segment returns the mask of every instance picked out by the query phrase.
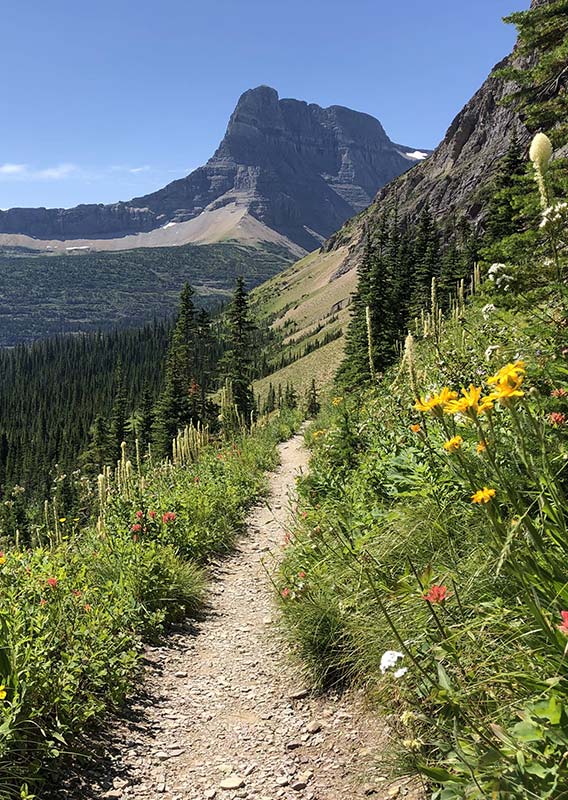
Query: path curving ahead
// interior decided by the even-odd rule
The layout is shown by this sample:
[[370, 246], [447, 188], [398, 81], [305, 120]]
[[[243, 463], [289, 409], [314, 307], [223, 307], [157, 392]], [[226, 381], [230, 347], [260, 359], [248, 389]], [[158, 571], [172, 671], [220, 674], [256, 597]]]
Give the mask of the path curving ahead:
[[209, 612], [196, 626], [179, 629], [168, 637], [167, 646], [148, 649], [146, 675], [142, 695], [136, 697], [123, 717], [114, 722], [95, 765], [68, 787], [55, 792], [55, 797], [130, 800], [206, 800], [225, 798], [331, 800], [353, 800], [367, 796], [386, 798], [406, 794], [405, 788], [387, 783], [374, 764], [384, 733], [365, 714], [358, 697], [311, 697], [275, 632], [273, 590], [265, 568], [273, 569], [282, 547], [297, 474], [306, 468], [308, 456], [299, 434], [280, 446], [281, 466], [270, 477], [270, 498], [249, 514], [247, 535], [243, 536], [234, 555], [220, 562], [215, 569]]

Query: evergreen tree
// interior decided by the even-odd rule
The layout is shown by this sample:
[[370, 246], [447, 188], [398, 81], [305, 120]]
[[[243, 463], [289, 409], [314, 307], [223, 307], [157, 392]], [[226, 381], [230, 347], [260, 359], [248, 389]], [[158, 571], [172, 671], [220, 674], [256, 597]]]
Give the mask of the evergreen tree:
[[109, 448], [108, 453], [108, 457], [113, 464], [121, 458], [121, 444], [126, 440], [127, 410], [127, 403], [122, 368], [120, 362], [116, 370], [115, 382], [117, 389], [111, 413], [108, 444]]
[[318, 394], [315, 379], [312, 378], [311, 384], [306, 394], [306, 415], [310, 418], [315, 418], [320, 410], [320, 406]]
[[366, 314], [366, 309], [370, 302], [370, 291], [371, 275], [373, 270], [374, 252], [368, 227], [365, 232], [365, 241], [363, 255], [357, 269], [358, 280], [356, 290], [352, 296], [351, 309], [351, 317], [345, 340], [345, 356], [337, 374], [337, 379], [339, 383], [347, 387], [354, 387], [368, 382], [371, 378], [368, 345], [368, 334]]
[[517, 136], [513, 135], [508, 151], [502, 160], [494, 180], [493, 194], [487, 208], [485, 232], [485, 245], [491, 245], [508, 236], [521, 231], [524, 227], [515, 198], [521, 190], [522, 182], [518, 179], [526, 173], [526, 163]]
[[274, 387], [270, 381], [266, 399], [262, 410], [264, 414], [268, 414], [274, 411], [276, 407], [276, 395]]
[[530, 130], [535, 133], [540, 130], [547, 131], [556, 145], [565, 145], [568, 135], [568, 0], [548, 0], [532, 5], [529, 10], [514, 13], [505, 18], [506, 22], [514, 24], [518, 31], [517, 55], [525, 57], [521, 63], [512, 63], [498, 72], [501, 77], [515, 82], [519, 88], [509, 96], [508, 102], [513, 104]]
[[147, 387], [143, 393], [141, 399], [141, 404], [139, 410], [136, 429], [136, 433], [139, 443], [140, 449], [142, 453], [146, 452], [152, 440], [152, 432], [155, 420], [154, 415], [154, 407], [152, 395]]
[[227, 351], [222, 362], [222, 368], [225, 378], [231, 381], [234, 400], [239, 413], [245, 421], [249, 420], [254, 408], [254, 399], [251, 385], [253, 374], [252, 366], [253, 362], [252, 339], [255, 328], [250, 318], [248, 304], [248, 300], [242, 277], [238, 277], [232, 300], [227, 312]]
[[421, 311], [429, 305], [432, 278], [438, 276], [440, 265], [440, 233], [428, 206], [422, 212], [418, 222], [413, 251], [413, 258], [414, 266], [412, 280], [412, 288], [409, 312], [409, 317], [419, 316]]
[[81, 458], [81, 463], [86, 472], [92, 475], [96, 475], [100, 473], [103, 467], [111, 464], [111, 449], [109, 445], [109, 430], [105, 418], [101, 415], [97, 415], [92, 426], [89, 445]]

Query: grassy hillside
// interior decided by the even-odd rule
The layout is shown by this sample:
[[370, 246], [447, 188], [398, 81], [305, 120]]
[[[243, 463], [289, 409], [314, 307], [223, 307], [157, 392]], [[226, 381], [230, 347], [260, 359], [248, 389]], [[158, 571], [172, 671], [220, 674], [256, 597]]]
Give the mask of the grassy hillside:
[[[342, 358], [343, 350], [343, 335], [303, 356], [305, 350], [323, 341], [326, 336], [333, 337], [344, 333], [348, 325], [350, 313], [349, 305], [351, 296], [356, 284], [356, 270], [350, 269], [340, 275], [348, 250], [342, 248], [326, 253], [317, 251], [308, 255], [252, 292], [251, 305], [257, 319], [269, 325], [275, 336], [275, 343], [268, 356], [274, 370], [270, 375], [255, 382], [255, 392], [265, 395], [270, 382], [274, 385], [290, 383], [302, 394], [314, 377], [319, 387], [329, 386]], [[290, 361], [294, 358], [299, 359], [279, 369], [280, 360]]]
[[0, 255], [0, 346], [8, 346], [60, 333], [71, 333], [139, 326], [156, 318], [170, 316], [175, 309], [180, 289], [187, 281], [195, 288], [200, 303], [209, 306], [226, 301], [238, 275], [244, 275], [249, 286], [256, 286], [282, 270], [291, 260], [287, 250], [271, 244], [255, 247], [225, 244], [132, 250], [125, 252], [58, 256]]

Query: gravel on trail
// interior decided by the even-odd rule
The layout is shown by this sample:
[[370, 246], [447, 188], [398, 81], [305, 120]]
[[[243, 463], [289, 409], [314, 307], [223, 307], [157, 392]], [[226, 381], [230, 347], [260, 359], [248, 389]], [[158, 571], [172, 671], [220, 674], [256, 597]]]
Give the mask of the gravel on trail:
[[209, 606], [201, 620], [176, 627], [159, 647], [146, 647], [144, 681], [121, 715], [110, 719], [92, 745], [93, 757], [85, 766], [78, 765], [42, 797], [46, 800], [204, 800], [246, 798], [253, 800], [355, 800], [359, 798], [418, 798], [417, 789], [405, 781], [390, 781], [377, 763], [388, 734], [385, 722], [368, 712], [361, 696], [355, 693], [314, 695], [278, 635], [271, 573], [277, 565], [294, 501], [295, 477], [307, 467], [308, 456], [300, 433], [280, 446], [281, 466], [271, 475], [268, 499], [250, 510], [246, 532], [240, 539], [234, 554], [213, 564]]

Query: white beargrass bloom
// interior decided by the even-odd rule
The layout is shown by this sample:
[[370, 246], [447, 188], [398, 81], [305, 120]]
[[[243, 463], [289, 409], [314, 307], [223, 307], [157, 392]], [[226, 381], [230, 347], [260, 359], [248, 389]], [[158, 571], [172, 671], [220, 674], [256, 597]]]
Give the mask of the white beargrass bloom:
[[551, 141], [544, 133], [537, 133], [532, 141], [529, 152], [529, 157], [533, 164], [543, 171], [545, 171], [552, 156], [553, 150]]
[[489, 267], [488, 271], [488, 275], [491, 281], [495, 281], [497, 275], [503, 270], [507, 268], [505, 264], [501, 263], [494, 263]]
[[394, 667], [400, 659], [404, 658], [404, 654], [400, 652], [392, 650], [388, 650], [383, 653], [381, 658], [380, 665], [380, 669], [382, 674], [386, 673], [390, 669]]

